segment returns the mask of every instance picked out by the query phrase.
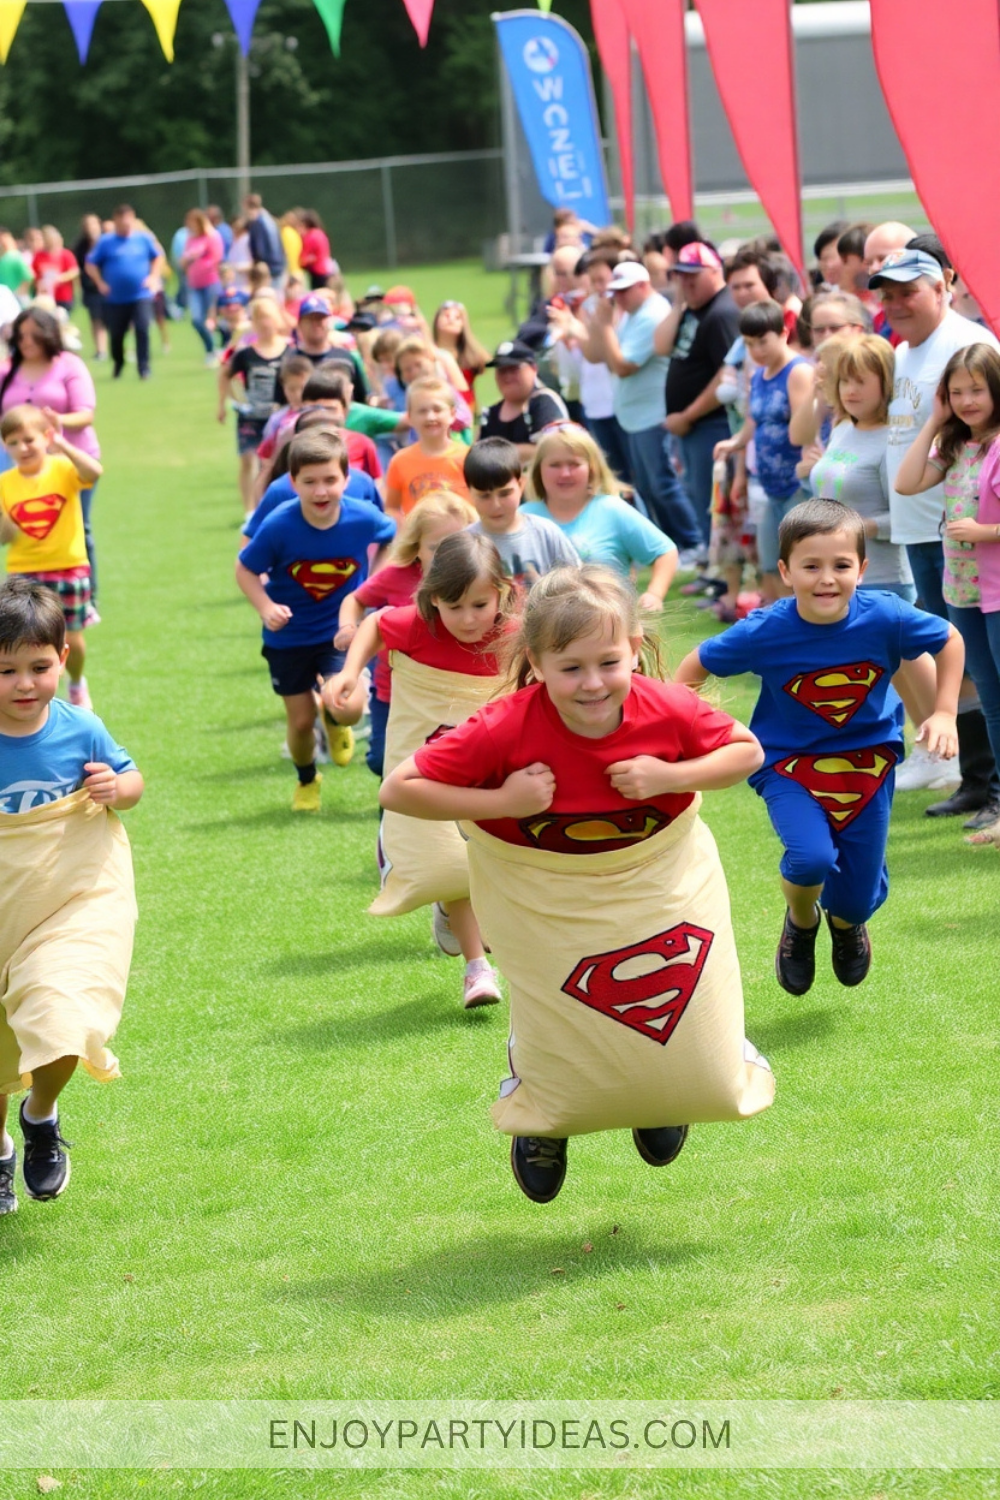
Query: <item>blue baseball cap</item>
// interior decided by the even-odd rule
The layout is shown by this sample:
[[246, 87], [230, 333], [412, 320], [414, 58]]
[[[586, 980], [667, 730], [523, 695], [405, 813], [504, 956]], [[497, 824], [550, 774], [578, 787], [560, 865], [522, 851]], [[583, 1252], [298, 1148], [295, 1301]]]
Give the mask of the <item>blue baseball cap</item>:
[[879, 270], [870, 277], [869, 287], [874, 289], [884, 282], [909, 283], [919, 278], [924, 277], [943, 284], [945, 277], [941, 266], [935, 258], [926, 252], [918, 249], [901, 249], [893, 252], [888, 256]]
[[320, 315], [324, 317], [329, 317], [333, 314], [329, 303], [324, 297], [317, 295], [307, 295], [300, 304], [298, 312], [298, 319], [310, 315]]
[[217, 300], [217, 307], [222, 308], [237, 306], [246, 307], [249, 303], [249, 294], [238, 287], [232, 286], [223, 289]]

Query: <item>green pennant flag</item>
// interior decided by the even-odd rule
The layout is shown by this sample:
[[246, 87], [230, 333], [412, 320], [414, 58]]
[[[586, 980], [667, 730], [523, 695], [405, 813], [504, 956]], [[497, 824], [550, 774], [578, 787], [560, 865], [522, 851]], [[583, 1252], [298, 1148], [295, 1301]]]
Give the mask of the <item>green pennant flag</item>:
[[340, 57], [340, 48], [342, 21], [346, 0], [313, 0], [328, 34], [332, 50], [335, 56]]
[[545, 13], [551, 12], [552, 0], [537, 0], [538, 8]]

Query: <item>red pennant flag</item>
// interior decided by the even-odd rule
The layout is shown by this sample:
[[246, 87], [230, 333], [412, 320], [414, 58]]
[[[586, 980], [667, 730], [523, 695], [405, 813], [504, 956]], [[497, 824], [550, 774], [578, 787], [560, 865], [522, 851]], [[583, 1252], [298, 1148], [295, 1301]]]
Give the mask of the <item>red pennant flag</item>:
[[794, 76], [794, 58], [789, 0], [697, 0], [716, 83], [744, 169], [766, 212], [783, 247], [801, 273], [804, 269]]
[[404, 4], [410, 19], [416, 31], [421, 47], [426, 46], [433, 9], [434, 0], [404, 0]]
[[654, 124], [661, 177], [669, 202], [673, 220], [693, 219], [693, 188], [688, 103], [687, 59], [684, 23], [686, 0], [621, 0], [622, 10], [639, 52]]
[[[1000, 241], [1000, 164], [993, 144], [1000, 138], [1000, 10], [996, 0], [964, 0], [959, 12], [939, 0], [870, 0], [875, 64], [892, 121], [901, 144], [920, 200], [993, 332], [1000, 332], [1000, 287], [997, 276], [997, 246]], [[937, 110], [944, 78], [954, 80], [941, 114]]]
[[631, 46], [625, 15], [619, 0], [591, 0], [591, 13], [595, 38], [603, 69], [608, 79], [612, 94], [626, 218], [630, 229], [634, 223], [634, 181], [632, 125]]

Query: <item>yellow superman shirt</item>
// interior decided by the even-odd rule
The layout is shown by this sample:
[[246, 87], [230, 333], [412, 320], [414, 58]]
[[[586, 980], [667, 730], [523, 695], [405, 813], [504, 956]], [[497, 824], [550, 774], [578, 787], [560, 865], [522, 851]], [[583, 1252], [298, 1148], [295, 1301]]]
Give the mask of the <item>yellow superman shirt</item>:
[[18, 529], [7, 553], [6, 566], [9, 573], [55, 572], [86, 565], [87, 559], [80, 494], [83, 485], [72, 462], [61, 454], [47, 457], [39, 474], [27, 477], [12, 469], [0, 475], [0, 501], [5, 517]]

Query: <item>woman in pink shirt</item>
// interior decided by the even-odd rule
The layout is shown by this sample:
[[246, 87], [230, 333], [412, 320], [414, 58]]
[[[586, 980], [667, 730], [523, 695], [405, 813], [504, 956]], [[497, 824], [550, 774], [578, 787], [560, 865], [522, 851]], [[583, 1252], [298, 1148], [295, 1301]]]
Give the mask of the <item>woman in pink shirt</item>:
[[299, 256], [300, 267], [309, 274], [312, 291], [325, 288], [330, 277], [338, 272], [337, 262], [331, 257], [329, 241], [319, 216], [313, 210], [304, 210], [299, 214], [302, 228], [302, 244]]
[[202, 209], [191, 209], [186, 216], [185, 221], [189, 236], [179, 263], [185, 274], [188, 302], [192, 324], [204, 345], [206, 366], [214, 367], [217, 362], [213, 337], [215, 309], [220, 291], [219, 266], [225, 254], [222, 239]]
[[[10, 343], [11, 357], [0, 363], [0, 415], [15, 405], [30, 404], [52, 413], [70, 442], [93, 458], [100, 458], [100, 448], [93, 425], [96, 402], [95, 388], [88, 368], [79, 356], [63, 349], [59, 322], [54, 315], [38, 307], [28, 307], [14, 321]], [[96, 484], [81, 492], [87, 551], [91, 569], [91, 603], [97, 599], [97, 575], [90, 521], [91, 510]]]

